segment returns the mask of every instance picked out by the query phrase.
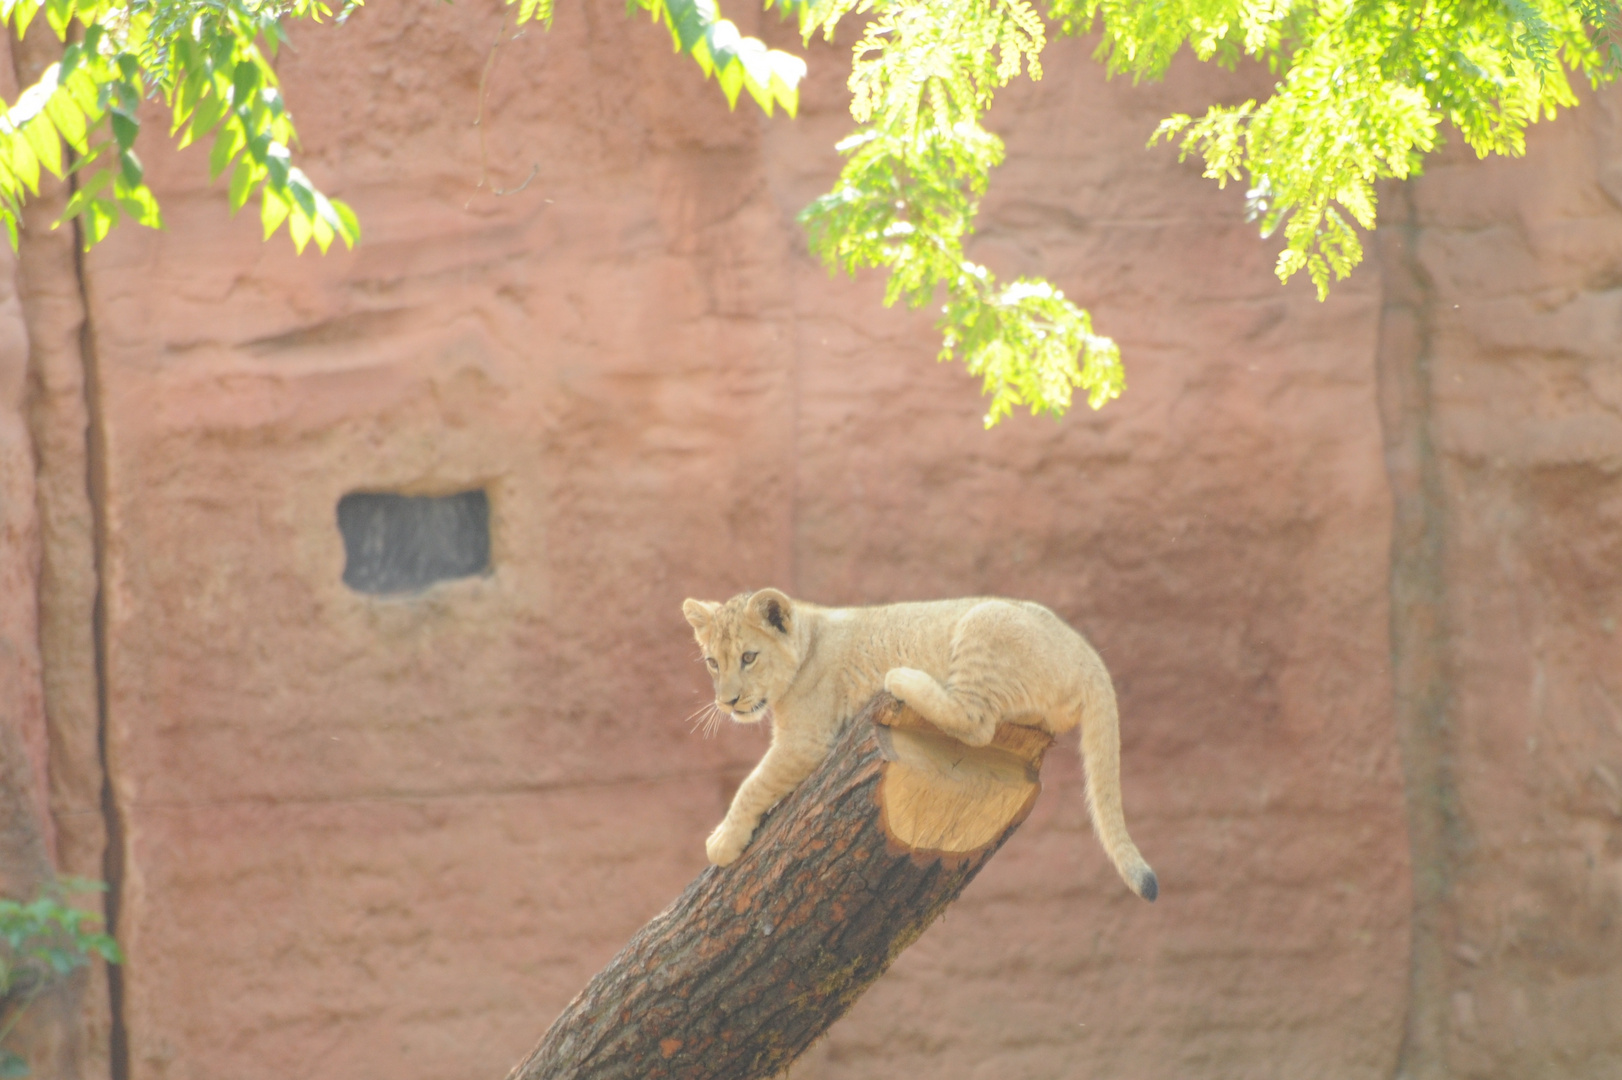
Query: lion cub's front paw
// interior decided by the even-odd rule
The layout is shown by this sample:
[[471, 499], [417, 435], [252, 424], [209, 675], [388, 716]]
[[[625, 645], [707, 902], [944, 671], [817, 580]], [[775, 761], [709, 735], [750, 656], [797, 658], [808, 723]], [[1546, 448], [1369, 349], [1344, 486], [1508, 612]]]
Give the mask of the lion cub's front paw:
[[716, 866], [726, 866], [736, 861], [750, 841], [753, 830], [736, 827], [724, 821], [711, 832], [706, 842], [706, 851], [709, 861]]

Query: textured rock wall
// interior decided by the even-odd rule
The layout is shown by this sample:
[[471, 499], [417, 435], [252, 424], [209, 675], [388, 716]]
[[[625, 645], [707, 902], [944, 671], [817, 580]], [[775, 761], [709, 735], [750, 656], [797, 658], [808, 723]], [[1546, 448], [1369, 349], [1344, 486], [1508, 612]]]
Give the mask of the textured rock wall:
[[1408, 734], [1416, 864], [1430, 868], [1418, 882], [1411, 1061], [1416, 1076], [1593, 1078], [1622, 1071], [1622, 943], [1615, 923], [1622, 904], [1622, 547], [1622, 96], [1613, 88], [1555, 125], [1536, 128], [1524, 161], [1479, 163], [1456, 151], [1437, 162], [1403, 199], [1407, 225], [1388, 242], [1387, 277], [1399, 306], [1380, 359], [1394, 392], [1385, 409], [1396, 438], [1398, 517], [1423, 518], [1395, 581], [1398, 604], [1415, 603], [1427, 628], [1410, 643], [1419, 662], [1399, 680], [1399, 718]]
[[[34, 365], [58, 390], [32, 398], [40, 513], [66, 523], [43, 543], [40, 630], [57, 832], [99, 781], [93, 622], [99, 521], [106, 732], [124, 969], [119, 1003], [129, 1080], [501, 1076], [594, 970], [702, 866], [702, 839], [765, 742], [753, 729], [701, 740], [683, 722], [709, 695], [678, 604], [770, 583], [831, 604], [991, 591], [1042, 599], [1089, 634], [1115, 673], [1122, 701], [1127, 816], [1164, 889], [1152, 908], [1124, 892], [1087, 830], [1076, 757], [1053, 754], [1036, 814], [959, 903], [793, 1073], [802, 1080], [934, 1075], [952, 1078], [1522, 1076], [1545, 1062], [1591, 1077], [1614, 1061], [1617, 776], [1615, 475], [1617, 95], [1537, 133], [1530, 161], [1486, 166], [1451, 157], [1386, 209], [1406, 226], [1383, 233], [1378, 260], [1324, 303], [1271, 277], [1272, 251], [1238, 220], [1237, 199], [1143, 142], [1160, 116], [1265, 90], [1265, 80], [1187, 66], [1159, 87], [1104, 81], [1083, 42], [1054, 42], [1044, 83], [1010, 88], [991, 120], [1010, 142], [974, 253], [1002, 273], [1041, 272], [1086, 304], [1128, 355], [1129, 394], [1100, 413], [981, 430], [975, 383], [940, 365], [928, 314], [882, 310], [876, 280], [832, 280], [808, 258], [793, 216], [838, 170], [831, 146], [847, 128], [843, 46], [816, 46], [799, 121], [731, 112], [657, 30], [608, 8], [562, 5], [554, 30], [511, 37], [499, 6], [412, 2], [363, 8], [346, 27], [302, 31], [281, 65], [311, 174], [361, 212], [367, 236], [357, 252], [296, 258], [206, 182], [206, 150], [146, 154], [169, 228], [119, 231], [77, 270], [60, 248], [23, 250]], [[347, 589], [335, 504], [352, 490], [444, 494], [479, 487], [491, 498], [492, 572], [400, 599]]]
[[[0, 270], [0, 722], [7, 745], [0, 758], [25, 747], [29, 768], [21, 774], [7, 761], [1, 826], [9, 841], [0, 863], [0, 895], [31, 898], [55, 876], [105, 878], [96, 644], [93, 630], [97, 577], [94, 562], [88, 403], [92, 400], [82, 348], [83, 309], [72, 229], [51, 230], [65, 200], [64, 184], [47, 175], [24, 211], [17, 251], [6, 250]], [[29, 1005], [7, 1045], [25, 1055], [34, 1076], [47, 1080], [108, 1073], [110, 1012], [106, 968], [98, 961]], [[62, 49], [47, 26], [36, 23], [27, 39], [0, 51], [0, 93], [15, 101], [17, 83], [31, 84]], [[71, 901], [102, 915], [103, 896], [93, 892], [76, 895]]]
[[[968, 896], [801, 1070], [833, 1077], [1128, 1072], [1138, 1076], [1385, 1076], [1396, 1054], [1406, 973], [1406, 847], [1386, 669], [1386, 494], [1372, 366], [1377, 283], [1367, 275], [1320, 307], [1303, 286], [1282, 291], [1232, 199], [1141, 142], [1163, 112], [1230, 90], [1222, 73], [1198, 71], [1146, 92], [1103, 81], [1082, 43], [1055, 45], [1045, 84], [1015, 93], [996, 118], [1013, 149], [978, 251], [1002, 272], [1045, 272], [1094, 308], [1131, 357], [1132, 392], [1107, 412], [981, 431], [975, 383], [929, 362], [938, 345], [927, 316], [880, 309], [876, 281], [832, 281], [806, 255], [792, 216], [837, 170], [830, 147], [848, 124], [840, 47], [819, 47], [801, 121], [732, 114], [657, 32], [610, 9], [565, 8], [554, 29], [500, 45], [483, 114], [490, 184], [521, 193], [479, 191], [478, 83], [501, 24], [496, 8], [368, 7], [341, 31], [303, 34], [283, 67], [314, 175], [359, 209], [369, 231], [356, 253], [298, 260], [206, 186], [202, 150], [150, 155], [169, 230], [121, 233], [86, 264], [107, 430], [107, 696], [113, 780], [128, 836], [121, 916], [131, 1078], [499, 1076], [600, 963], [701, 866], [701, 839], [763, 742], [754, 731], [703, 742], [681, 720], [706, 700], [679, 601], [770, 583], [831, 603], [991, 591], [1043, 598], [1094, 636], [1123, 688], [1128, 815], [1166, 890], [1154, 908], [1125, 894], [1086, 829], [1076, 758], [1062, 754], [1038, 815]], [[493, 504], [493, 572], [403, 601], [349, 592], [333, 507], [350, 490], [448, 492], [484, 485]]]
[[[48, 782], [48, 739], [40, 671], [38, 607], [40, 547], [34, 447], [28, 424], [29, 378], [29, 341], [17, 289], [17, 262], [9, 247], [0, 253], [0, 596], [7, 600], [0, 608], [0, 738], [7, 740], [0, 761], [8, 782], [8, 813], [0, 823], [0, 842], [10, 854], [0, 865], [0, 881], [8, 894], [33, 890], [40, 863], [48, 866], [51, 828], [46, 793]], [[0, 90], [15, 98], [15, 81], [8, 61], [0, 64]]]

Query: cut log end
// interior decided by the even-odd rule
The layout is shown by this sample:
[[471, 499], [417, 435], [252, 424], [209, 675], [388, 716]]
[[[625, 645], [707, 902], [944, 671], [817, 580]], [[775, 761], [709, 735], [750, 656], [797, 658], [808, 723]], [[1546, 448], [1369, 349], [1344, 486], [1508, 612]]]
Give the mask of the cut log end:
[[1012, 824], [1025, 817], [1040, 790], [1039, 768], [1052, 737], [1039, 729], [1005, 726], [999, 728], [991, 745], [972, 748], [940, 732], [906, 705], [886, 698], [874, 709], [873, 718], [883, 762], [878, 794], [883, 832], [895, 844], [919, 853], [968, 854], [995, 843]]

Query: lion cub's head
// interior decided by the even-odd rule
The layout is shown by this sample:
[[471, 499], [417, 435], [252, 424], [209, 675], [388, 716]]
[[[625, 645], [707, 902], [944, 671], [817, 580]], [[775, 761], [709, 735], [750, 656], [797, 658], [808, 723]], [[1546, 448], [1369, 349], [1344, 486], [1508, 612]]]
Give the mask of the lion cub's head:
[[683, 614], [692, 625], [715, 688], [716, 705], [738, 722], [752, 723], [764, 718], [768, 704], [781, 696], [793, 681], [800, 663], [794, 620], [793, 602], [779, 590], [767, 588], [751, 594], [741, 594], [721, 604], [690, 599], [683, 602]]

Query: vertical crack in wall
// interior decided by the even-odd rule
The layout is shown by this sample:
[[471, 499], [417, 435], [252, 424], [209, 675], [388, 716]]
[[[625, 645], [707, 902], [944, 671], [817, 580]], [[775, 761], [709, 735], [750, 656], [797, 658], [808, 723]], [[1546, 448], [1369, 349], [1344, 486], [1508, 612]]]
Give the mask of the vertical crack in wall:
[[[87, 490], [92, 514], [92, 555], [96, 585], [92, 618], [96, 697], [97, 743], [102, 770], [101, 808], [105, 819], [107, 840], [104, 857], [104, 879], [107, 884], [106, 923], [109, 934], [118, 935], [125, 865], [123, 815], [115, 793], [109, 739], [108, 661], [106, 562], [107, 540], [107, 446], [104, 405], [89, 293], [87, 288], [81, 219], [75, 219], [73, 267], [84, 314], [79, 335], [84, 372], [85, 405], [88, 422], [86, 428]], [[119, 964], [108, 966], [110, 1080], [127, 1080], [129, 1073], [128, 1039], [125, 1025], [123, 971]]]
[[1446, 516], [1444, 481], [1434, 442], [1432, 289], [1419, 257], [1420, 230], [1411, 183], [1387, 190], [1386, 204], [1398, 211], [1397, 219], [1383, 223], [1375, 238], [1381, 262], [1383, 295], [1376, 361], [1385, 456], [1394, 505], [1389, 589], [1395, 720], [1403, 761], [1413, 883], [1409, 993], [1404, 1033], [1394, 1075], [1400, 1080], [1439, 1080], [1447, 1076], [1449, 1021], [1447, 942], [1451, 935], [1451, 876], [1459, 829], [1451, 761], [1445, 564]]

